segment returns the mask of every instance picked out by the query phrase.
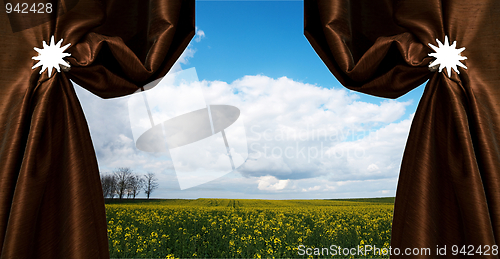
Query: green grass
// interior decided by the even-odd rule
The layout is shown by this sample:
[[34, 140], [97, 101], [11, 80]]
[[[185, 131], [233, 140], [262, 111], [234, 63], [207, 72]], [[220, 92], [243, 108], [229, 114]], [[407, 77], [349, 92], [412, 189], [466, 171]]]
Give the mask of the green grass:
[[378, 198], [363, 198], [345, 199], [333, 199], [333, 201], [345, 201], [360, 202], [379, 203], [387, 203], [394, 204], [395, 200], [395, 197], [382, 197]]
[[395, 197], [381, 197], [379, 198], [364, 198], [342, 199], [326, 199], [304, 200], [275, 200], [253, 199], [211, 199], [207, 198], [191, 199], [120, 199], [116, 198], [112, 199], [105, 199], [105, 204], [144, 204], [167, 205], [205, 206], [226, 206], [231, 201], [237, 201], [245, 206], [285, 206], [289, 205], [312, 204], [320, 206], [329, 206], [341, 203], [328, 203], [329, 201], [340, 202], [353, 202], [376, 203], [383, 203], [394, 204]]
[[[146, 200], [142, 199], [106, 200], [110, 253], [112, 258], [191, 258], [195, 257], [212, 258], [245, 258], [254, 257], [297, 258], [308, 257], [299, 254], [298, 247], [302, 245], [313, 248], [329, 247], [333, 245], [345, 248], [355, 247], [359, 245], [374, 245], [380, 248], [389, 246], [394, 198], [375, 198], [373, 199], [310, 200], [267, 200], [245, 199], [197, 199], [193, 200], [175, 199], [156, 199]], [[358, 258], [388, 258], [370, 254]], [[332, 258], [331, 254], [324, 254], [316, 257]]]

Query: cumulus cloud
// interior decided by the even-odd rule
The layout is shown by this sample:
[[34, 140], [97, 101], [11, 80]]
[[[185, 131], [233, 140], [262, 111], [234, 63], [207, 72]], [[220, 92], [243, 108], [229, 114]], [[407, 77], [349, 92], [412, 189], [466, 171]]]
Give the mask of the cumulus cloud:
[[103, 99], [74, 84], [77, 95], [80, 101], [85, 114], [98, 160], [101, 173], [110, 172], [119, 167], [130, 167], [134, 169], [159, 172], [173, 169], [171, 161], [167, 157], [156, 154], [149, 154], [136, 149], [129, 119], [127, 108], [127, 103], [128, 97], [123, 97], [111, 99]]
[[317, 191], [321, 189], [321, 186], [319, 185], [315, 185], [317, 186], [306, 188], [308, 189], [303, 188], [302, 191], [304, 192], [313, 191]]
[[195, 49], [190, 46], [189, 47], [185, 49], [179, 58], [176, 62], [178, 62], [184, 64], [188, 64], [188, 60], [193, 57], [196, 51]]
[[205, 34], [203, 30], [199, 30], [198, 27], [195, 27], [195, 31], [196, 31], [194, 40], [197, 42], [200, 42], [202, 38], [203, 39], [205, 36]]
[[324, 176], [331, 180], [374, 179], [397, 177], [399, 166], [411, 119], [401, 120], [406, 108], [411, 103], [392, 100], [383, 100], [377, 104], [358, 101], [358, 96], [344, 89], [330, 89], [294, 81], [285, 77], [274, 79], [261, 75], [244, 77], [231, 83], [216, 81], [211, 82], [205, 81], [199, 83], [204, 91], [208, 103], [237, 105], [245, 116], [245, 120], [249, 150], [249, 160], [237, 170], [245, 177], [258, 177], [270, 175], [282, 180], [314, 178]]
[[370, 164], [367, 169], [369, 171], [375, 171], [379, 170], [378, 166], [375, 164]]
[[271, 176], [263, 176], [265, 177], [260, 177], [258, 181], [258, 188], [259, 190], [272, 191], [276, 191], [283, 190], [288, 184], [290, 180], [279, 180], [275, 177]]
[[[165, 193], [164, 197], [169, 197], [174, 193], [182, 198], [217, 196], [235, 197], [278, 198], [287, 193], [286, 197], [301, 198], [382, 196], [393, 195], [396, 187], [398, 173], [404, 148], [413, 116], [404, 119], [406, 107], [411, 103], [383, 99], [378, 103], [361, 102], [357, 94], [342, 88], [327, 88], [295, 81], [286, 77], [272, 78], [262, 75], [243, 77], [233, 82], [212, 81], [184, 82], [184, 86], [194, 86], [202, 91], [206, 104], [223, 104], [236, 106], [240, 109], [243, 120], [248, 148], [248, 159], [235, 172], [206, 184], [183, 191], [179, 189], [171, 159], [168, 155], [151, 154], [136, 150], [127, 110], [127, 97], [107, 100], [103, 100], [81, 89], [77, 91], [89, 123], [100, 168], [106, 170], [122, 166], [130, 166], [138, 170], [160, 172], [161, 187], [158, 193]], [[174, 95], [165, 96], [166, 104], [182, 100], [174, 96], [193, 96], [189, 87], [180, 87], [169, 92]]]
[[[169, 73], [173, 73], [181, 71], [183, 69], [181, 64], [187, 65], [189, 63], [189, 59], [193, 58], [197, 50], [194, 47], [192, 42], [190, 42], [186, 49], [183, 52], [176, 62], [174, 64], [170, 70]], [[202, 30], [198, 29], [198, 27], [195, 27], [195, 34], [194, 41], [198, 43], [205, 37], [205, 32]]]

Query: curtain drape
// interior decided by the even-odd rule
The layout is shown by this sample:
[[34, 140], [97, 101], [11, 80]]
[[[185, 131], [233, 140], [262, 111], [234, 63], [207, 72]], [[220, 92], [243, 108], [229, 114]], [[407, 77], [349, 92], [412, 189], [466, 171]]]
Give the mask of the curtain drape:
[[[500, 244], [500, 51], [498, 44], [500, 37], [500, 0], [471, 1], [467, 0], [383, 0], [377, 1], [355, 0], [304, 0], [305, 35], [322, 60], [339, 81], [347, 88], [380, 97], [397, 98], [429, 79], [412, 123], [402, 162], [396, 196], [391, 243], [391, 248], [431, 248], [432, 255], [436, 256], [436, 248], [447, 247], [447, 256], [452, 256], [452, 245], [471, 251], [469, 245], [474, 246], [474, 255], [479, 256], [476, 249], [481, 245], [483, 252], [490, 245], [490, 256], [480, 256], [486, 258], [498, 258], [492, 251], [492, 246]], [[450, 77], [444, 72], [430, 72], [427, 65], [435, 59], [427, 55], [434, 52], [427, 44], [438, 45], [436, 39], [443, 43], [446, 35], [451, 42], [457, 41], [457, 48], [466, 47], [462, 54], [468, 58], [462, 62], [468, 69], [459, 68], [459, 74], [452, 70]], [[401, 255], [393, 258], [408, 257]]]
[[[131, 94], [147, 83], [165, 75], [187, 46], [195, 31], [194, 16], [194, 0], [68, 0], [38, 1], [26, 0], [30, 7], [35, 3], [52, 3], [53, 12], [23, 14], [14, 11], [10, 13], [3, 11], [0, 15], [0, 188], [0, 258], [109, 258], [106, 217], [97, 163], [87, 124], [70, 79], [103, 99]], [[57, 42], [63, 38], [62, 45], [72, 44], [65, 52], [72, 55], [64, 59], [71, 64], [71, 71], [58, 73], [54, 70], [49, 78], [47, 71], [39, 75], [41, 67], [31, 69], [38, 61], [31, 58], [38, 55], [34, 47], [42, 49], [42, 41], [49, 43], [52, 34]]]

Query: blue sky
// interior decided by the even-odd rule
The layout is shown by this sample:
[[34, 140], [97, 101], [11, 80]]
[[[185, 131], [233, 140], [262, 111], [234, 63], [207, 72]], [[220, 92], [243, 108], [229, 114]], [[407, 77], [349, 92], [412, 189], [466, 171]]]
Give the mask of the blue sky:
[[[296, 81], [317, 85], [328, 88], [342, 86], [330, 72], [311, 46], [304, 35], [303, 1], [196, 1], [196, 25], [208, 35], [203, 40], [196, 44], [196, 54], [185, 67], [196, 67], [199, 79], [220, 80], [227, 82], [231, 82], [245, 75], [255, 75], [262, 74], [274, 78], [285, 76]], [[414, 100], [407, 110], [407, 114], [413, 113], [423, 92], [424, 87], [419, 87], [397, 100], [405, 101]], [[383, 98], [358, 93], [362, 101], [377, 103]]]
[[[195, 98], [194, 89], [201, 89], [206, 104], [225, 104], [240, 108], [244, 132], [235, 139], [248, 145], [248, 158], [237, 169], [209, 182], [186, 188], [179, 171], [181, 164], [175, 165], [172, 155], [149, 154], [136, 148], [138, 124], [130, 104], [135, 95], [113, 99], [103, 100], [76, 86], [76, 90], [87, 118], [98, 160], [101, 173], [110, 173], [118, 167], [128, 166], [140, 175], [152, 170], [157, 176], [161, 187], [151, 195], [157, 198], [259, 198], [272, 199], [382, 197], [395, 195], [400, 164], [412, 118], [425, 87], [421, 86], [394, 101], [346, 90], [333, 76], [310, 45], [303, 33], [303, 1], [196, 1], [196, 18], [197, 34], [169, 74], [177, 81], [188, 78], [189, 84], [162, 89], [158, 86], [152, 89], [149, 96], [156, 122], [191, 111], [187, 103]], [[283, 132], [299, 134], [294, 137], [283, 139]], [[324, 136], [321, 140], [313, 136]], [[168, 109], [162, 104], [170, 104]]]

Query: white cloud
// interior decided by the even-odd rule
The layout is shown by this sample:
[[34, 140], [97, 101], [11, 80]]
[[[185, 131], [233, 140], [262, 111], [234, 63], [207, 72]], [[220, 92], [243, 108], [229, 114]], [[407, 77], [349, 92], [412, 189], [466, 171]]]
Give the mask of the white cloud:
[[[127, 97], [103, 100], [77, 87], [77, 92], [87, 117], [100, 167], [104, 171], [109, 171], [117, 167], [129, 166], [142, 172], [149, 171], [157, 172], [162, 181], [159, 193], [164, 193], [162, 197], [172, 197], [173, 193], [182, 198], [224, 195], [242, 197], [271, 198], [286, 194], [283, 198], [354, 197], [392, 195], [395, 191], [400, 163], [413, 115], [403, 119], [406, 107], [411, 103], [382, 99], [378, 104], [359, 101], [359, 95], [342, 88], [327, 89], [319, 86], [298, 82], [285, 77], [275, 79], [261, 75], [243, 77], [233, 82], [207, 81], [190, 83], [203, 91], [206, 103], [233, 105], [240, 108], [246, 130], [249, 152], [247, 162], [232, 174], [190, 190], [180, 191], [170, 157], [146, 153], [136, 149], [127, 110]], [[161, 100], [173, 99], [167, 103], [181, 102], [183, 98], [188, 98], [193, 95], [188, 92], [189, 87], [180, 87], [167, 96], [155, 96]], [[185, 54], [184, 62], [192, 55]]]
[[397, 178], [400, 163], [410, 124], [412, 119], [400, 120], [410, 102], [399, 102], [395, 100], [384, 100], [377, 104], [357, 101], [358, 96], [344, 89], [328, 89], [313, 85], [297, 82], [285, 77], [274, 79], [261, 75], [256, 76], [246, 76], [231, 83], [216, 81], [211, 82], [205, 81], [199, 83], [204, 90], [207, 103], [216, 104], [233, 104], [239, 106], [244, 115], [249, 145], [249, 159], [239, 170], [245, 177], [256, 177], [271, 175], [281, 179], [301, 179], [323, 177], [332, 180]]
[[183, 64], [188, 64], [188, 60], [193, 57], [196, 51], [196, 50], [191, 47], [189, 47], [185, 49], [177, 61]]
[[195, 32], [196, 30], [195, 37], [196, 38], [194, 38], [196, 42], [200, 42], [203, 37], [204, 39], [205, 35], [205, 34], [203, 30], [199, 30], [198, 27], [195, 27]]
[[166, 170], [172, 170], [172, 163], [164, 156], [154, 155], [139, 151], [135, 147], [127, 110], [127, 97], [108, 99], [102, 99], [80, 87], [75, 84], [75, 90], [80, 101], [86, 117], [101, 172], [110, 172], [119, 167], [130, 167], [139, 171], [149, 171], [160, 172]]
[[[308, 189], [302, 188], [302, 190], [303, 192], [314, 191], [320, 190], [321, 188], [321, 186], [317, 185], [317, 186], [306, 188]], [[327, 188], [328, 190], [328, 185]]]
[[277, 191], [285, 189], [290, 181], [291, 180], [279, 180], [273, 176], [262, 176], [258, 181], [258, 188], [259, 190], [272, 191]]
[[[178, 72], [182, 70], [182, 68], [181, 64], [187, 65], [189, 63], [189, 59], [193, 58], [197, 50], [194, 48], [192, 42], [190, 42], [186, 49], [183, 52], [176, 62], [174, 64], [170, 70], [169, 73], [173, 73]], [[198, 43], [199, 42], [205, 37], [205, 34], [203, 30], [199, 30], [198, 27], [195, 27], [195, 34], [194, 41]]]
[[378, 166], [375, 164], [370, 164], [367, 169], [369, 171], [375, 171], [379, 170]]

